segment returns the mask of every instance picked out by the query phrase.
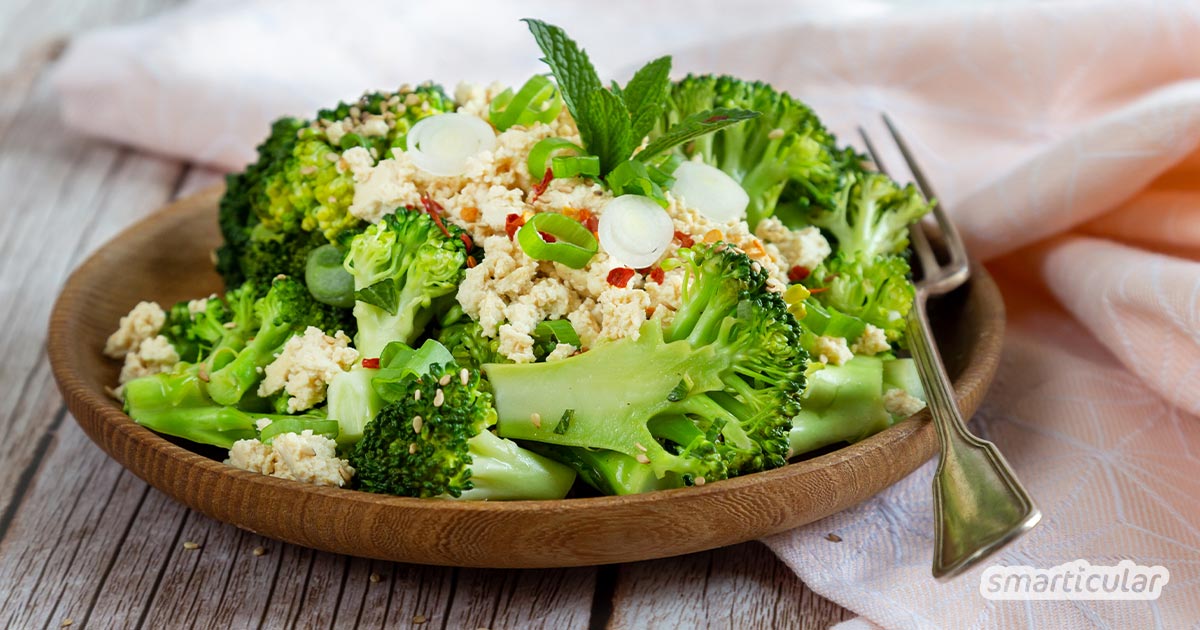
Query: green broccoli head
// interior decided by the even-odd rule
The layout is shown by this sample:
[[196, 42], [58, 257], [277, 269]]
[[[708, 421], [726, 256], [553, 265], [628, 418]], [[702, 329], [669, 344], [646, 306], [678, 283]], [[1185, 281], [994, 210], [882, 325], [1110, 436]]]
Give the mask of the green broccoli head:
[[574, 471], [493, 435], [489, 429], [495, 422], [496, 413], [479, 373], [450, 364], [434, 365], [426, 375], [408, 375], [398, 384], [390, 385], [391, 400], [367, 426], [350, 456], [350, 462], [355, 467], [360, 490], [413, 497], [444, 497], [474, 499], [558, 499], [564, 497], [574, 480]]
[[854, 175], [835, 197], [830, 205], [824, 208], [812, 208], [806, 218], [835, 239], [835, 252], [848, 255], [862, 255], [865, 260], [874, 260], [877, 256], [901, 254], [908, 246], [908, 227], [922, 218], [931, 208], [931, 204], [925, 201], [918, 190], [911, 184], [902, 187], [884, 173], [864, 173]]
[[445, 327], [438, 332], [437, 340], [449, 350], [458, 364], [474, 369], [479, 369], [482, 365], [490, 363], [505, 363], [509, 362], [505, 356], [499, 352], [499, 339], [484, 336], [481, 324], [470, 319]]
[[438, 85], [428, 84], [412, 89], [370, 93], [353, 103], [342, 103], [331, 109], [321, 111], [313, 122], [288, 117], [275, 122], [267, 140], [258, 147], [258, 159], [241, 173], [227, 176], [227, 189], [221, 200], [219, 221], [225, 242], [216, 252], [217, 268], [228, 287], [235, 287], [248, 278], [262, 281], [280, 273], [295, 275], [303, 270], [304, 258], [313, 248], [327, 242], [341, 242], [361, 228], [363, 222], [348, 213], [355, 192], [352, 174], [338, 163], [344, 150], [363, 145], [375, 160], [383, 159], [392, 147], [404, 148], [407, 134], [417, 120], [434, 114], [454, 111], [455, 104]]
[[632, 459], [652, 469], [658, 479], [672, 479], [678, 484], [701, 483], [780, 466], [786, 462], [791, 417], [798, 411], [807, 354], [799, 345], [800, 328], [780, 297], [766, 289], [767, 274], [744, 254], [722, 244], [699, 246], [684, 255], [689, 275], [683, 294], [683, 304], [666, 330], [655, 320], [646, 323], [638, 336], [600, 344], [585, 353], [555, 362], [483, 366], [496, 396], [499, 436], [580, 449], [595, 449], [620, 453], [628, 458], [608, 458], [610, 469], [597, 457], [570, 457], [563, 460], [575, 463], [586, 460], [585, 480], [601, 477], [617, 494], [646, 490], [645, 478], [615, 469]]
[[228, 363], [210, 373], [208, 390], [214, 400], [223, 405], [236, 405], [262, 379], [261, 370], [274, 361], [288, 339], [313, 325], [331, 335], [342, 329], [344, 311], [318, 302], [311, 295], [303, 283], [290, 277], [280, 277], [273, 281], [265, 295], [254, 303], [254, 315], [260, 325], [253, 335]]
[[907, 316], [912, 306], [915, 290], [910, 280], [910, 267], [905, 257], [897, 255], [878, 255], [870, 260], [863, 254], [839, 252], [819, 266], [804, 282], [814, 292], [814, 298], [821, 304], [884, 330], [889, 342], [897, 342], [904, 338]]
[[389, 342], [396, 341], [412, 344], [423, 332], [434, 315], [451, 300], [463, 276], [467, 261], [467, 247], [461, 229], [441, 222], [422, 212], [404, 209], [383, 217], [380, 223], [372, 225], [350, 242], [344, 268], [354, 277], [356, 303], [353, 310], [358, 326], [355, 344], [364, 357], [377, 357]]
[[844, 172], [860, 169], [861, 158], [850, 149], [838, 149], [834, 136], [826, 130], [812, 110], [798, 100], [761, 82], [751, 82], [727, 76], [690, 75], [672, 85], [668, 107], [658, 132], [696, 112], [718, 107], [739, 108], [760, 112], [760, 116], [698, 139], [677, 149], [685, 157], [699, 156], [706, 163], [720, 168], [741, 184], [750, 197], [746, 219], [752, 229], [762, 219], [773, 215], [778, 204], [795, 205], [826, 204], [841, 183]]
[[188, 300], [177, 303], [169, 310], [161, 332], [175, 349], [183, 362], [194, 363], [206, 357], [227, 332], [224, 324], [230, 320], [231, 312], [221, 299], [214, 296], [205, 300], [194, 313]]

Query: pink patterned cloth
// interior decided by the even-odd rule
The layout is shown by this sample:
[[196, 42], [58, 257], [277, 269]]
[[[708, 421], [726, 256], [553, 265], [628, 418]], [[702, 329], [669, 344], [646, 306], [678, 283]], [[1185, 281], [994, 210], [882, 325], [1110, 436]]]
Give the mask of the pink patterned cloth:
[[[1044, 512], [1043, 524], [989, 562], [1050, 567], [1076, 559], [1113, 566], [1121, 559], [1169, 568], [1171, 580], [1154, 602], [989, 602], [978, 594], [981, 567], [946, 584], [930, 578], [932, 464], [859, 507], [765, 541], [814, 591], [864, 616], [846, 625], [901, 627], [1184, 627], [1200, 621], [1200, 221], [1200, 5], [1143, 0], [890, 9], [874, 2], [840, 5], [836, 13], [808, 2], [762, 2], [734, 11], [723, 3], [642, 3], [620, 0], [600, 14], [584, 15], [563, 2], [484, 3], [453, 18], [430, 6], [379, 9], [378, 18], [345, 30], [364, 40], [395, 42], [348, 54], [339, 34], [315, 45], [303, 22], [319, 5], [297, 12], [294, 3], [198, 3], [148, 22], [86, 35], [73, 44], [57, 73], [67, 121], [81, 130], [228, 167], [238, 167], [277, 112], [305, 112], [361, 89], [425, 78], [494, 77], [514, 83], [536, 69], [536, 53], [516, 18], [534, 14], [562, 24], [591, 50], [602, 70], [673, 51], [678, 71], [724, 72], [768, 80], [808, 101], [848, 141], [856, 123], [884, 138], [877, 112], [887, 110], [913, 144], [943, 203], [1002, 285], [1009, 309], [1009, 332], [998, 378], [973, 426], [1004, 450]], [[307, 45], [319, 71], [273, 52]], [[441, 37], [454, 43], [435, 59], [410, 54]], [[252, 34], [247, 50], [211, 50], [235, 45]], [[903, 164], [893, 152], [887, 165]]]

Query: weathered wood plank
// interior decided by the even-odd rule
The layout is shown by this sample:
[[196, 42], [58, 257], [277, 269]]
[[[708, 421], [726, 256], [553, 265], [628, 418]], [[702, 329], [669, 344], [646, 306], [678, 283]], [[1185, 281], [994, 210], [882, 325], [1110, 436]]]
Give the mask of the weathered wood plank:
[[621, 629], [657, 627], [720, 628], [746, 629], [771, 628], [823, 629], [850, 616], [847, 611], [809, 591], [797, 577], [760, 543], [747, 543], [705, 553], [620, 566], [609, 627]]
[[593, 596], [596, 589], [596, 568], [578, 568], [577, 569], [504, 571], [500, 570], [460, 569], [457, 576], [455, 597], [446, 620], [448, 628], [538, 628], [553, 629], [586, 628], [589, 624]]

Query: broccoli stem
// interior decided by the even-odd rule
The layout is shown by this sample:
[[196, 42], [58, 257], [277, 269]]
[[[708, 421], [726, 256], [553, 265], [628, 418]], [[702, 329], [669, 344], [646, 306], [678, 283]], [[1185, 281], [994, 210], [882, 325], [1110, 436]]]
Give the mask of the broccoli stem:
[[295, 331], [291, 325], [277, 326], [265, 322], [255, 338], [226, 365], [211, 374], [208, 389], [209, 393], [216, 402], [223, 405], [236, 405], [262, 378], [260, 370], [274, 361], [275, 355]]
[[857, 441], [890, 426], [892, 419], [883, 404], [883, 360], [877, 357], [858, 355], [842, 366], [827, 366], [810, 374], [801, 411], [794, 417], [790, 437], [792, 455], [800, 455], [835, 443]]
[[574, 482], [576, 474], [570, 467], [523, 448], [513, 441], [501, 438], [489, 431], [485, 430], [468, 440], [468, 451], [472, 458], [470, 478], [473, 487], [463, 491], [457, 499], [466, 500], [548, 500], [561, 499], [566, 496]]

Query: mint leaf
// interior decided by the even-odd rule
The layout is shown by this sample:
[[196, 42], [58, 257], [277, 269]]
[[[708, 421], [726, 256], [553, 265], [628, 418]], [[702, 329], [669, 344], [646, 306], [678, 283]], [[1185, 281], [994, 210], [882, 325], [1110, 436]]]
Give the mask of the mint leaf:
[[584, 119], [589, 117], [586, 108], [588, 95], [604, 89], [595, 69], [587, 55], [561, 28], [536, 19], [526, 18], [526, 22], [537, 43], [545, 56], [541, 60], [549, 66], [559, 86], [562, 97], [571, 115], [582, 128]]
[[662, 113], [667, 99], [669, 83], [669, 76], [672, 60], [670, 56], [664, 56], [648, 63], [636, 73], [625, 87], [622, 95], [632, 120], [631, 134], [634, 142], [639, 143], [650, 131]]
[[636, 155], [634, 159], [644, 162], [663, 152], [699, 137], [759, 116], [759, 112], [741, 109], [717, 108], [693, 114], [666, 130], [664, 134], [651, 142], [647, 147]]
[[389, 278], [378, 282], [355, 292], [354, 299], [377, 307], [395, 316], [397, 303], [399, 298], [395, 280]]
[[618, 164], [628, 158], [635, 145], [632, 137], [629, 115], [621, 98], [609, 91], [601, 88], [589, 94], [584, 102], [585, 116], [575, 118], [584, 146], [588, 152], [599, 158], [601, 175], [607, 173]]

